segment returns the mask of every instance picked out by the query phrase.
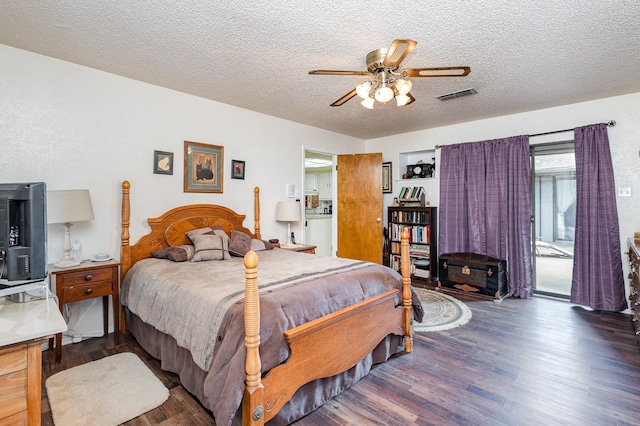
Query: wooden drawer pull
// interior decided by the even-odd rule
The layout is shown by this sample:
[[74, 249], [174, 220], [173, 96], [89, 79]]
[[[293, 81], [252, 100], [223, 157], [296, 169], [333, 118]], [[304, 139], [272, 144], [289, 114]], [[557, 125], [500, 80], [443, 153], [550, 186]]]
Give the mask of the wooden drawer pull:
[[85, 290], [85, 294], [87, 294], [88, 295], [93, 293], [93, 289], [91, 288], [89, 288]]
[[93, 277], [93, 275], [91, 274], [89, 274], [85, 276], [84, 279], [86, 281], [91, 281]]

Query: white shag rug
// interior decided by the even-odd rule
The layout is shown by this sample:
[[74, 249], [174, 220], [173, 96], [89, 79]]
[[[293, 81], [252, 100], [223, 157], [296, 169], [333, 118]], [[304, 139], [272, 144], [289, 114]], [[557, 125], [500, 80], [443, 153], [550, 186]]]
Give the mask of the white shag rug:
[[467, 323], [472, 318], [472, 312], [463, 302], [443, 293], [437, 291], [418, 288], [414, 288], [421, 300], [424, 310], [424, 317], [422, 323], [414, 322], [413, 325], [414, 331], [419, 332], [441, 331], [461, 326]]
[[169, 398], [169, 391], [135, 353], [121, 353], [59, 372], [48, 378], [45, 384], [55, 426], [87, 425], [98, 426], [112, 426], [119, 425], [159, 406]]

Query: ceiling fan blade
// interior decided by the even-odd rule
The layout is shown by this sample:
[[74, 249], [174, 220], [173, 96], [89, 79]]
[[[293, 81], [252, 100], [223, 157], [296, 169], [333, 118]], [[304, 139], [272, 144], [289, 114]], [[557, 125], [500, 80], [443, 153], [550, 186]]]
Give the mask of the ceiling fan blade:
[[410, 94], [412, 93], [407, 93], [407, 97], [408, 95], [410, 99], [405, 106], [406, 106], [416, 101], [416, 99]]
[[468, 75], [470, 72], [470, 67], [466, 66], [459, 67], [452, 67], [430, 68], [419, 68], [409, 69], [403, 70], [407, 77], [462, 77]]
[[398, 68], [400, 64], [405, 58], [412, 50], [418, 42], [412, 40], [406, 39], [397, 39], [393, 41], [391, 46], [388, 50], [383, 62], [383, 66], [384, 65], [390, 68], [394, 69]]
[[330, 105], [333, 107], [340, 106], [345, 103], [356, 95], [356, 90], [354, 87], [354, 89], [337, 100], [333, 103]]
[[352, 71], [330, 70], [314, 70], [309, 72], [310, 75], [369, 75], [369, 73], [365, 71]]

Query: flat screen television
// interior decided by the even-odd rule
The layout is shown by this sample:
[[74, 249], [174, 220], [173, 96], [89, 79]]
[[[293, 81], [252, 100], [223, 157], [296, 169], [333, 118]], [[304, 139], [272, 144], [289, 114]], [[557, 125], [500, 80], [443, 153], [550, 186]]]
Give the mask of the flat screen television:
[[47, 274], [47, 258], [46, 254], [47, 232], [46, 203], [46, 185], [43, 181], [29, 183], [0, 183], [0, 289], [17, 284], [32, 282], [44, 279]]

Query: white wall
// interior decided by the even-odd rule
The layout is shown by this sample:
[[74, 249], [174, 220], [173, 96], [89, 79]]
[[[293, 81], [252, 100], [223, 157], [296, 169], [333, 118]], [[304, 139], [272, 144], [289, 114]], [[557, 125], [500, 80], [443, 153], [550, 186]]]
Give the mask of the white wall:
[[[261, 230], [263, 239], [285, 238], [286, 225], [275, 221], [275, 204], [285, 198], [285, 184], [292, 183], [301, 189], [304, 175], [303, 152], [305, 146], [336, 154], [364, 152], [364, 141], [196, 97], [6, 46], [0, 44], [0, 182], [46, 181], [48, 190], [71, 189], [90, 189], [96, 220], [75, 224], [72, 228], [72, 239], [78, 238], [83, 243], [83, 258], [104, 251], [119, 259], [120, 236], [121, 184], [124, 179], [131, 181], [131, 243], [148, 231], [145, 219], [158, 216], [170, 208], [183, 204], [200, 203], [222, 204], [247, 215], [245, 226], [253, 230], [253, 187], [261, 188]], [[183, 193], [183, 149], [185, 140], [224, 146], [223, 194]], [[59, 260], [63, 253], [63, 226], [50, 224], [48, 236], [48, 256], [50, 263]], [[174, 152], [174, 175], [153, 174], [153, 150]], [[230, 159], [246, 161], [245, 180], [230, 180]], [[99, 309], [94, 318], [77, 325], [81, 329], [101, 330]], [[303, 236], [303, 222], [291, 225], [297, 235]]]
[[[533, 134], [616, 120], [616, 126], [608, 129], [616, 186], [632, 186], [632, 197], [618, 197], [617, 202], [625, 278], [628, 271], [628, 263], [625, 255], [627, 238], [633, 238], [634, 231], [640, 231], [640, 185], [636, 185], [640, 168], [640, 93], [636, 93], [587, 102], [482, 120], [398, 135], [367, 141], [366, 146], [367, 152], [383, 152], [383, 161], [391, 161], [393, 165], [394, 183], [393, 181], [394, 194], [385, 194], [384, 206], [391, 205], [401, 186], [412, 186], [411, 181], [398, 180], [404, 171], [398, 169], [399, 153], [432, 149], [438, 145], [479, 141], [525, 134]], [[531, 138], [531, 144], [573, 140], [572, 132]], [[439, 180], [435, 179], [424, 183], [433, 205], [437, 205], [439, 196]], [[436, 150], [437, 162], [439, 165], [439, 150]], [[458, 101], [464, 102], [463, 98]]]

